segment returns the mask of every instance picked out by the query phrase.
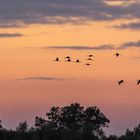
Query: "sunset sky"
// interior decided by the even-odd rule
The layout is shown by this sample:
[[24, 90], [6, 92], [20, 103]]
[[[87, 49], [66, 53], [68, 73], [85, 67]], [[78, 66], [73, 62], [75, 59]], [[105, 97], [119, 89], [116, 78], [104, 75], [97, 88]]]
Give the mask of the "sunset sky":
[[[0, 118], [4, 127], [9, 128], [15, 128], [21, 120], [22, 121], [27, 120], [32, 125], [36, 115], [43, 117], [50, 107], [55, 105], [60, 106], [66, 105], [74, 102], [78, 102], [85, 106], [98, 106], [105, 115], [109, 118], [111, 122], [108, 129], [106, 129], [106, 133], [113, 134], [115, 133], [120, 134], [124, 133], [127, 128], [132, 128], [140, 123], [140, 85], [137, 85], [137, 82], [140, 78], [140, 0], [10, 0], [0, 0]], [[79, 58], [82, 63], [66, 63], [64, 59], [67, 55], [71, 56], [73, 61]], [[88, 54], [92, 54], [95, 56], [91, 66], [83, 65], [88, 62], [86, 59]], [[123, 79], [125, 83], [119, 87], [116, 82]], [[121, 54], [118, 58], [114, 55], [117, 51]], [[60, 58], [61, 62], [55, 62], [56, 57]]]

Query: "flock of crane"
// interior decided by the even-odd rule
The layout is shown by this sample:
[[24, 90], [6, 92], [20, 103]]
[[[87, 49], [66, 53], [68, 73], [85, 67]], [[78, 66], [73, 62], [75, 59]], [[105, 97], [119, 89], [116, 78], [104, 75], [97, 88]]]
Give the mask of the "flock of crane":
[[[93, 57], [95, 57], [95, 56], [91, 54], [89, 55], [88, 55], [86, 60], [90, 61], [94, 61]], [[72, 61], [70, 56], [65, 56], [67, 57], [63, 57], [65, 58], [65, 62], [72, 62], [74, 61]], [[118, 83], [118, 85], [124, 84], [124, 80], [120, 80], [116, 82]], [[121, 56], [120, 55], [120, 53], [115, 53], [114, 55], [117, 57]], [[58, 56], [55, 60], [52, 61], [56, 61], [59, 62], [60, 60]], [[76, 61], [73, 62], [79, 63], [81, 63], [81, 62], [78, 58]], [[85, 63], [84, 65], [85, 65], [89, 66], [93, 64], [89, 63]], [[140, 85], [140, 80], [137, 80], [137, 85]]]
[[[78, 58], [76, 61], [72, 61], [70, 56], [65, 56], [67, 57], [63, 57], [65, 58], [65, 62], [72, 62], [81, 63], [81, 62]], [[93, 59], [94, 55], [88, 55], [88, 58], [85, 60], [94, 61]], [[60, 62], [59, 61], [61, 60], [57, 57], [54, 61]], [[85, 65], [89, 66], [93, 64], [90, 63], [86, 63]]]

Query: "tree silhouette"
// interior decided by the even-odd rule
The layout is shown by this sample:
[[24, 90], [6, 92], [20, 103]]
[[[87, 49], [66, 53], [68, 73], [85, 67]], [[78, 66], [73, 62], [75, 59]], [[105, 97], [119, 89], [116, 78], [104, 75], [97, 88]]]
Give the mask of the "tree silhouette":
[[41, 117], [36, 117], [35, 120], [35, 126], [37, 130], [37, 132], [39, 136], [39, 140], [43, 140], [45, 136], [45, 129], [47, 124], [45, 123], [47, 123], [46, 120]]
[[61, 108], [57, 107], [52, 107], [49, 113], [46, 114], [47, 118], [47, 120], [55, 130], [61, 130], [61, 132], [65, 133], [65, 138], [67, 134], [68, 136], [68, 138], [75, 136], [76, 138], [84, 137], [91, 137], [91, 138], [100, 136], [101, 138], [104, 134], [102, 128], [103, 127], [107, 127], [108, 122], [109, 124], [109, 119], [107, 119], [103, 113], [96, 107], [89, 107], [85, 109], [84, 108], [84, 107], [77, 103], [74, 103], [68, 106], [65, 106]]
[[77, 103], [74, 103], [67, 106], [61, 107], [52, 107], [48, 113], [46, 113], [46, 118], [39, 117], [35, 117], [35, 125], [28, 129], [28, 125], [26, 121], [22, 122], [21, 121], [15, 131], [10, 129], [11, 130], [5, 129], [2, 125], [0, 120], [0, 140], [140, 140], [140, 125], [139, 125], [132, 130], [127, 129], [124, 135], [120, 136], [112, 135], [106, 137], [103, 130], [104, 127], [108, 127], [109, 121], [109, 119], [102, 113], [98, 107], [94, 106], [84, 108], [84, 107]]
[[2, 130], [2, 128], [3, 128], [1, 123], [3, 122], [0, 120], [0, 130]]
[[115, 135], [111, 135], [106, 139], [109, 140], [118, 140], [118, 137]]
[[137, 138], [138, 136], [140, 140], [140, 123], [138, 126], [134, 128], [134, 134]]
[[46, 124], [46, 120], [41, 117], [36, 117], [35, 120], [35, 127], [38, 129], [42, 129]]
[[26, 121], [22, 122], [20, 122], [18, 127], [16, 129], [17, 132], [26, 133], [28, 130], [28, 125]]

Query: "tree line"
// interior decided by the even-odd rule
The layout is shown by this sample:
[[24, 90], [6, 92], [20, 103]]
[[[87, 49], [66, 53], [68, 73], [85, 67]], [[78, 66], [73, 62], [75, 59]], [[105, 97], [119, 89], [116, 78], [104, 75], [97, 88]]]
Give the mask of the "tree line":
[[35, 117], [35, 121], [34, 126], [33, 126], [29, 128], [29, 127], [26, 121], [22, 122], [20, 122], [16, 129], [17, 130], [8, 129], [10, 130], [6, 129], [2, 126], [2, 122], [0, 120], [0, 140], [140, 140], [140, 125], [139, 125], [132, 130], [127, 129], [125, 134], [119, 137], [115, 135], [106, 136], [104, 131], [103, 128], [107, 127], [110, 122], [110, 120], [102, 113], [98, 107], [94, 106], [89, 107], [85, 108], [79, 104], [78, 103], [74, 103], [67, 106], [61, 107], [52, 107], [48, 113], [47, 112], [45, 118], [41, 117]]

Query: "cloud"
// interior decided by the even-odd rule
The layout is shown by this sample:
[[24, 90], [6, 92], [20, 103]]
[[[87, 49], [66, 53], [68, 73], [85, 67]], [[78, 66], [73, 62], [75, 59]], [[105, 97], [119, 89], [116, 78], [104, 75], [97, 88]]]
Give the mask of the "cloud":
[[63, 49], [76, 50], [111, 50], [115, 49], [113, 45], [109, 44], [107, 45], [103, 45], [95, 47], [85, 46], [49, 46], [44, 48], [47, 49], [45, 48], [51, 49]]
[[54, 81], [57, 80], [55, 81], [60, 80], [65, 80], [67, 79], [53, 77], [25, 77], [27, 78], [18, 79], [21, 80], [43, 80]]
[[10, 37], [12, 38], [17, 37], [21, 37], [25, 35], [18, 33], [0, 33], [0, 38], [10, 38]]
[[76, 50], [121, 50], [129, 48], [140, 48], [140, 40], [136, 41], [132, 41], [126, 42], [122, 44], [118, 47], [115, 47], [115, 45], [109, 44], [102, 45], [93, 47], [87, 46], [52, 46], [44, 47], [45, 49], [49, 48], [47, 49], [56, 49], [60, 50], [58, 49], [62, 50], [60, 49]]
[[140, 40], [136, 41], [133, 41], [127, 42], [121, 45], [121, 49], [122, 48], [126, 49], [124, 48], [130, 48], [135, 47], [140, 48]]
[[47, 49], [62, 50], [75, 50], [79, 51], [77, 50], [81, 51], [84, 50], [82, 51], [87, 50], [93, 50], [97, 51], [104, 50], [121, 50], [129, 48], [140, 48], [140, 40], [136, 41], [132, 41], [126, 42], [122, 44], [119, 45], [119, 47], [116, 47], [116, 45], [110, 44], [105, 44], [97, 46], [92, 47], [94, 46], [55, 46], [39, 47], [23, 47], [26, 48], [32, 48]]
[[26, 25], [25, 24], [20, 22], [20, 23], [17, 22], [16, 24], [16, 21], [11, 21], [7, 19], [7, 21], [4, 20], [3, 22], [0, 18], [1, 23], [0, 21], [0, 28], [16, 28], [25, 27]]
[[[104, 20], [107, 21], [117, 19], [130, 19], [135, 18], [140, 19], [139, 8], [140, 10], [140, 2], [136, 1], [132, 3], [131, 4], [130, 0], [125, 0], [125, 4], [121, 5], [109, 5], [109, 4], [105, 2], [108, 0], [11, 0], [13, 1], [5, 0], [0, 0], [0, 27], [4, 28], [9, 27], [7, 28], [16, 27], [21, 27], [26, 25], [35, 24], [56, 24], [69, 23], [80, 24], [84, 22], [95, 21], [100, 21]], [[130, 3], [129, 6], [127, 3]]]
[[132, 22], [134, 23], [123, 24], [114, 26], [115, 28], [126, 29], [140, 30], [140, 22]]

